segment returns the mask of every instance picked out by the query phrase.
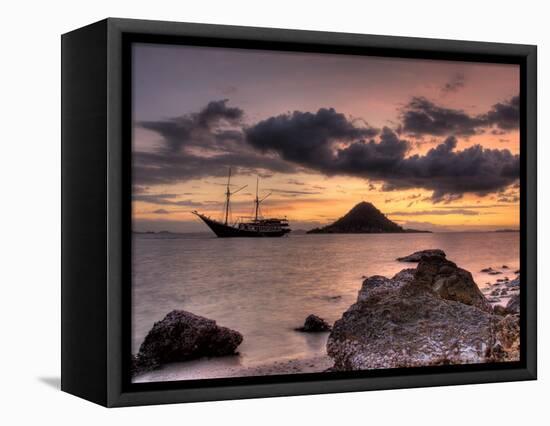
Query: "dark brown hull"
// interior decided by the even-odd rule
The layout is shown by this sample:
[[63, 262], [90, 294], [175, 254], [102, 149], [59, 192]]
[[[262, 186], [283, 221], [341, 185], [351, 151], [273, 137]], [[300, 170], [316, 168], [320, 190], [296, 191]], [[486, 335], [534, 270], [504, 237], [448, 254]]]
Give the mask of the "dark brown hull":
[[290, 229], [282, 229], [279, 231], [271, 231], [267, 232], [242, 230], [211, 219], [201, 214], [197, 213], [196, 214], [215, 234], [218, 238], [234, 238], [243, 237], [252, 238], [275, 237], [281, 237], [290, 232]]

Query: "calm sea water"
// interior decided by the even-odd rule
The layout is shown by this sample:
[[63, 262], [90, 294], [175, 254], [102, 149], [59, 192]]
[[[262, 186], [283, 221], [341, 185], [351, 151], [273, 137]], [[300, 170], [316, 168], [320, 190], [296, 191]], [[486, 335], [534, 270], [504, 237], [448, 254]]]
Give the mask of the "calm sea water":
[[315, 313], [330, 322], [336, 321], [355, 300], [364, 276], [375, 275], [391, 276], [404, 268], [416, 266], [398, 262], [394, 259], [420, 249], [439, 248], [446, 252], [449, 259], [471, 272], [480, 288], [496, 279], [479, 271], [487, 266], [500, 267], [505, 264], [510, 267], [508, 276], [511, 280], [519, 264], [519, 233], [490, 233], [383, 234], [341, 235], [296, 235], [285, 238], [265, 239], [219, 239], [209, 235], [135, 235], [134, 241], [133, 292], [132, 296], [133, 352], [137, 352], [143, 339], [153, 324], [174, 309], [182, 309], [216, 320], [219, 324], [242, 332], [244, 340], [240, 347], [239, 364], [246, 367], [282, 360], [306, 358], [325, 353], [326, 334], [295, 333], [294, 328], [302, 325], [306, 316]]

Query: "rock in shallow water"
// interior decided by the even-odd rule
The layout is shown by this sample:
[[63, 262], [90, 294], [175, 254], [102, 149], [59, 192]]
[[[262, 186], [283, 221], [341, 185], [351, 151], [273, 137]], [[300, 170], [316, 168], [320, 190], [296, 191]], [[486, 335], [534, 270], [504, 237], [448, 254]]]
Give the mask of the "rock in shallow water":
[[327, 353], [336, 362], [332, 370], [337, 371], [450, 364], [476, 363], [515, 360], [519, 357], [519, 329], [514, 326], [516, 319], [496, 315], [468, 272], [440, 256], [424, 257], [417, 268], [404, 270], [391, 279], [379, 276], [371, 277], [365, 280], [357, 300], [334, 325], [327, 343]]
[[511, 313], [518, 314], [520, 313], [520, 298], [519, 294], [514, 294], [509, 300], [506, 306], [506, 310]]
[[200, 357], [210, 357], [232, 355], [243, 340], [243, 336], [238, 332], [225, 327], [218, 326], [214, 320], [202, 317], [183, 310], [175, 310], [167, 314], [163, 320], [156, 322], [145, 338], [136, 357], [134, 357], [133, 367], [134, 373], [155, 368], [165, 363], [191, 360]]
[[445, 251], [438, 249], [427, 249], [425, 250], [418, 251], [406, 256], [397, 258], [398, 261], [403, 262], [419, 262], [423, 257], [430, 256], [435, 256], [446, 257]]
[[331, 326], [323, 319], [311, 313], [306, 319], [303, 327], [296, 328], [297, 331], [306, 332], [325, 332], [331, 330]]

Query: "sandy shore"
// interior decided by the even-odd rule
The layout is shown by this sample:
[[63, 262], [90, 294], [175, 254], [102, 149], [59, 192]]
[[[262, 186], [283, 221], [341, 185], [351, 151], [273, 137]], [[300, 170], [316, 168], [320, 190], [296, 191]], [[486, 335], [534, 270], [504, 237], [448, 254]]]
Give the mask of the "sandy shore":
[[137, 375], [133, 380], [134, 383], [147, 382], [188, 380], [218, 378], [260, 376], [269, 375], [288, 374], [311, 373], [322, 372], [333, 366], [332, 360], [327, 355], [308, 358], [283, 360], [252, 366], [244, 366], [240, 364], [239, 356], [203, 359], [186, 362], [168, 364], [159, 369]]

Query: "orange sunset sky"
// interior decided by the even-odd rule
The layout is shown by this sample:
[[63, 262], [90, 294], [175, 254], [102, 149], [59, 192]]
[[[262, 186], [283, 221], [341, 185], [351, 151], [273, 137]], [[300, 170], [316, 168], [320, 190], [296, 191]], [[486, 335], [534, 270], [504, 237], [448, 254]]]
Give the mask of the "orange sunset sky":
[[262, 206], [263, 215], [288, 217], [292, 229], [310, 229], [336, 220], [361, 201], [369, 201], [392, 220], [405, 227], [435, 231], [474, 231], [519, 228], [519, 66], [510, 65], [214, 48], [137, 44], [133, 49], [133, 211], [135, 231], [209, 232], [190, 212], [196, 210], [221, 219], [228, 168], [232, 167], [232, 190], [248, 185], [232, 199], [232, 219], [252, 215], [257, 175], [260, 181], [260, 197], [271, 193]]

